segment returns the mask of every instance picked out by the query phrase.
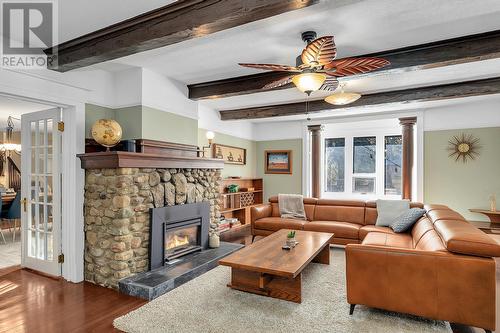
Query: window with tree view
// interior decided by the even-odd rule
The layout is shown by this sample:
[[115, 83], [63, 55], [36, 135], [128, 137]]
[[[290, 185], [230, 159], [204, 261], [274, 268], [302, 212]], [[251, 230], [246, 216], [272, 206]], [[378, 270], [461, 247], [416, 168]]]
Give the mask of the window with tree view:
[[402, 175], [401, 171], [402, 157], [402, 135], [397, 135], [395, 136], [385, 136], [385, 157], [384, 161], [385, 167], [385, 172], [384, 176], [385, 180], [385, 195], [401, 195], [401, 189]]
[[325, 169], [326, 189], [327, 192], [344, 192], [345, 188], [345, 183], [344, 185], [345, 177], [345, 138], [330, 138], [325, 140], [325, 159], [326, 165]]
[[353, 192], [360, 193], [374, 193], [376, 189], [376, 137], [354, 137], [353, 142], [354, 149], [353, 152]]
[[[340, 132], [338, 137], [325, 137], [324, 142], [324, 166], [323, 170], [324, 174], [323, 186], [324, 196], [332, 198], [353, 198], [371, 200], [384, 197], [389, 198], [400, 198], [402, 193], [402, 137], [397, 128], [382, 129], [377, 128], [373, 130], [361, 131], [352, 134], [347, 131]], [[337, 134], [332, 130], [333, 135]]]

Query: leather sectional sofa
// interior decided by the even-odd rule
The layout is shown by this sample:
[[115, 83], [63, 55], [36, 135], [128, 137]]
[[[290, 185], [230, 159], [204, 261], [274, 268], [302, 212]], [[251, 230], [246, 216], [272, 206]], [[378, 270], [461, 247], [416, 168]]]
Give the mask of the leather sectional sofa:
[[[333, 243], [344, 245], [352, 243], [360, 243], [366, 236], [369, 232], [376, 231], [386, 233], [392, 233], [392, 228], [375, 226], [377, 216], [376, 201], [337, 200], [304, 198], [304, 203], [307, 221], [292, 219], [284, 219], [280, 217], [280, 213], [278, 205], [278, 196], [269, 198], [269, 203], [251, 208], [251, 232], [253, 236], [266, 236], [280, 229], [286, 229], [303, 230], [334, 233]], [[409, 206], [423, 208], [423, 205], [419, 203], [411, 203]]]
[[[304, 198], [307, 221], [280, 219], [277, 197], [272, 197], [269, 204], [251, 208], [251, 225], [252, 235], [266, 235], [283, 228], [289, 229], [331, 232], [335, 233], [333, 244], [346, 244], [346, 265], [347, 299], [353, 313], [356, 304], [478, 327], [490, 331], [495, 330], [496, 316], [496, 267], [494, 257], [500, 257], [500, 244], [465, 220], [460, 214], [442, 205], [426, 205], [427, 214], [415, 224], [410, 232], [397, 234], [391, 228], [375, 226], [377, 211], [375, 202], [331, 200]], [[418, 203], [411, 203], [412, 207], [423, 207]]]

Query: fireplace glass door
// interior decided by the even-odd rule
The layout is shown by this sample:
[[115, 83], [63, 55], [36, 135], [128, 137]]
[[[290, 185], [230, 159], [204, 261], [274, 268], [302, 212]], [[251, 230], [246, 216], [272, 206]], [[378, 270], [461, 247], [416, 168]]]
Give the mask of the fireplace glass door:
[[193, 226], [189, 226], [173, 229], [167, 230], [165, 237], [165, 257], [168, 261], [168, 259], [172, 259], [192, 251], [196, 250], [200, 248], [199, 243], [199, 225], [195, 225]]

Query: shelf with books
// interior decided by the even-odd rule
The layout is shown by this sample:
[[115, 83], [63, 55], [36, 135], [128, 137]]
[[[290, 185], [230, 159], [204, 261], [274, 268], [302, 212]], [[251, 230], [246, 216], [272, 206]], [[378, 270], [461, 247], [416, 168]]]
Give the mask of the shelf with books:
[[[263, 180], [260, 178], [242, 178], [238, 179], [234, 178], [226, 178], [221, 181], [220, 190], [221, 195], [220, 200], [221, 214], [226, 218], [237, 218], [241, 224], [241, 227], [250, 224], [250, 213], [251, 207], [259, 205], [263, 203]], [[237, 185], [240, 190], [236, 192], [229, 193], [228, 190], [229, 185]], [[235, 227], [224, 231], [225, 232], [238, 230], [242, 229], [239, 227]]]

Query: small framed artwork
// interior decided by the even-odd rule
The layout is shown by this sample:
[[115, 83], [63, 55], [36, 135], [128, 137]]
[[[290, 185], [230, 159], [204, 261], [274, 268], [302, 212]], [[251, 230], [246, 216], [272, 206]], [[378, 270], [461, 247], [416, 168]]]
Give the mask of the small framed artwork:
[[212, 154], [213, 158], [223, 159], [225, 164], [246, 165], [246, 149], [237, 147], [230, 146], [214, 143], [213, 146], [213, 150]]
[[292, 150], [265, 150], [265, 174], [292, 174]]

